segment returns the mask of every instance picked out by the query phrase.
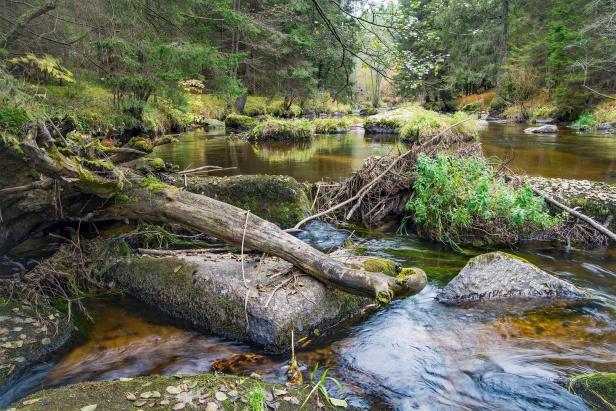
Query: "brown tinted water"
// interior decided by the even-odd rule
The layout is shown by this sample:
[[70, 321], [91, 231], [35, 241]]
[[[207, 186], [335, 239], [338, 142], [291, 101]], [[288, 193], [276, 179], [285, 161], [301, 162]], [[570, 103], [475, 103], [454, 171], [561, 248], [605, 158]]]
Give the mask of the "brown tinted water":
[[[178, 165], [183, 169], [211, 165], [236, 169], [213, 173], [213, 175], [260, 174], [280, 174], [289, 175], [301, 181], [337, 180], [350, 175], [361, 166], [365, 158], [374, 155], [381, 155], [402, 149], [395, 136], [364, 136], [362, 131], [356, 130], [342, 136], [319, 136], [311, 143], [291, 143], [279, 142], [255, 144], [225, 136], [224, 130], [206, 132], [201, 130], [184, 134], [178, 143], [157, 147], [153, 155]], [[510, 166], [520, 173], [540, 176], [597, 180], [616, 183], [616, 135], [580, 133], [562, 126], [558, 135], [530, 135], [523, 132], [527, 125], [515, 124], [489, 124], [481, 129], [481, 139], [485, 154], [511, 160]]]
[[[445, 247], [412, 237], [369, 233], [360, 236], [369, 254], [389, 257], [404, 264], [422, 267], [429, 274], [430, 284], [419, 295], [395, 302], [374, 314], [338, 328], [336, 332], [312, 342], [299, 352], [298, 359], [308, 370], [318, 363], [343, 383], [353, 405], [376, 409], [416, 409], [581, 410], [587, 407], [566, 390], [566, 378], [572, 374], [599, 371], [616, 371], [616, 249], [568, 250], [542, 243], [528, 243], [513, 251], [556, 276], [591, 290], [598, 298], [596, 302], [570, 307], [540, 307], [524, 302], [490, 305], [484, 303], [461, 307], [445, 306], [434, 301], [437, 291], [453, 278], [475, 252], [456, 253]], [[95, 321], [87, 339], [69, 352], [32, 370], [5, 398], [16, 398], [39, 387], [148, 374], [191, 374], [215, 370], [246, 375], [256, 372], [273, 381], [283, 381], [288, 356], [267, 356], [257, 348], [191, 331], [151, 309], [127, 300], [92, 302], [91, 311]], [[361, 160], [372, 153], [395, 149], [395, 139], [369, 139], [356, 132], [342, 137], [323, 137], [317, 147], [278, 145], [261, 147], [201, 133], [191, 133], [180, 145], [161, 148], [156, 152], [168, 161], [184, 161], [181, 167], [194, 167], [205, 164], [239, 167], [233, 173], [285, 173], [308, 181], [346, 176], [361, 164]], [[483, 132], [487, 150], [516, 151], [518, 143], [530, 152], [570, 159], [571, 170], [561, 163], [561, 176], [610, 180], [609, 174], [589, 165], [597, 161], [607, 168], [614, 167], [615, 148], [600, 137], [594, 137], [604, 146], [596, 151], [585, 147], [588, 141], [580, 141], [579, 155], [564, 143], [547, 144], [544, 137], [517, 135], [509, 127], [498, 126]], [[347, 236], [324, 224], [314, 223], [300, 238], [327, 250]], [[541, 164], [516, 155], [515, 166], [531, 174], [540, 173]], [[508, 142], [497, 139], [499, 131]], [[569, 136], [566, 141], [583, 137]]]

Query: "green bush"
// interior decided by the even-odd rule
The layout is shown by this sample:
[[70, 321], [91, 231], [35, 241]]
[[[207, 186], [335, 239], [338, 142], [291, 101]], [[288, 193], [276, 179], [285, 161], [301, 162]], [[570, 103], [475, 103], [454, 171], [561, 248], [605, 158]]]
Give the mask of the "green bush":
[[475, 102], [467, 104], [462, 107], [462, 111], [469, 113], [476, 113], [481, 111], [482, 107], [482, 105], [480, 101]]
[[255, 140], [290, 140], [295, 141], [311, 139], [315, 133], [315, 128], [311, 121], [303, 119], [299, 120], [295, 120], [273, 119], [271, 118], [256, 125], [256, 127], [250, 132], [250, 139]]
[[228, 128], [242, 130], [249, 130], [256, 126], [258, 122], [257, 119], [248, 116], [236, 114], [229, 114], [225, 119], [225, 126]]
[[507, 107], [508, 105], [506, 101], [500, 96], [497, 95], [496, 97], [492, 99], [488, 107], [489, 114], [496, 115], [503, 113]]
[[388, 131], [392, 133], [398, 133], [404, 124], [404, 121], [400, 119], [391, 117], [383, 117], [379, 118], [370, 118], [366, 119], [364, 123], [364, 127], [367, 132], [381, 131]]
[[317, 134], [335, 134], [344, 133], [349, 130], [349, 124], [347, 120], [343, 118], [324, 118], [322, 119], [317, 119], [313, 120], [314, 127]]
[[509, 185], [503, 180], [494, 176], [491, 166], [483, 159], [439, 154], [435, 159], [422, 154], [417, 160], [416, 171], [418, 176], [414, 184], [415, 195], [406, 205], [406, 210], [412, 213], [412, 217], [421, 234], [433, 239], [454, 243], [473, 243], [478, 237], [482, 242], [495, 243], [514, 243], [521, 237], [560, 223], [560, 217], [552, 217], [545, 211], [543, 198], [534, 195], [532, 190], [528, 185], [518, 188]]
[[596, 127], [598, 123], [594, 118], [592, 115], [586, 114], [581, 114], [575, 122], [574, 125], [575, 128], [582, 130], [588, 129], [592, 129]]

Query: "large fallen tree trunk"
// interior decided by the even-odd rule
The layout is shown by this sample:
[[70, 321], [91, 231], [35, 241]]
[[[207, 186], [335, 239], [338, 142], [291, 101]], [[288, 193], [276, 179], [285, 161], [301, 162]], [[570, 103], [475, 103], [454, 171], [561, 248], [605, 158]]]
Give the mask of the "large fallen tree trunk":
[[74, 189], [102, 198], [111, 199], [116, 197], [116, 201], [111, 201], [109, 206], [88, 215], [93, 219], [139, 219], [158, 222], [179, 224], [216, 237], [230, 243], [276, 256], [288, 261], [319, 280], [349, 293], [376, 298], [380, 302], [387, 303], [394, 298], [411, 295], [420, 291], [426, 284], [425, 274], [412, 271], [403, 271], [397, 277], [351, 269], [281, 230], [278, 226], [241, 209], [208, 197], [184, 191], [153, 179], [145, 179], [128, 169], [115, 168], [111, 171], [94, 173], [84, 167], [87, 163], [76, 157], [67, 158], [52, 145], [49, 149], [40, 148], [31, 134], [19, 143], [20, 155], [28, 165], [42, 174]]

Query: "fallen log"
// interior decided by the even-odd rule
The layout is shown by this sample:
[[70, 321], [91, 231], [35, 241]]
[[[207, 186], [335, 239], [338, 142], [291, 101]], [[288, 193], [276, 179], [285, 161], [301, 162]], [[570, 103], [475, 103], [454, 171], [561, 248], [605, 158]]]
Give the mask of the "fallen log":
[[324, 254], [298, 239], [283, 231], [279, 227], [244, 210], [208, 197], [184, 191], [156, 180], [142, 178], [126, 168], [111, 176], [85, 172], [76, 159], [69, 159], [55, 150], [51, 158], [47, 150], [39, 147], [30, 134], [18, 146], [26, 156], [25, 160], [30, 167], [47, 176], [81, 191], [102, 198], [111, 199], [120, 194], [124, 199], [92, 214], [97, 219], [135, 219], [177, 224], [206, 233], [234, 245], [244, 244], [246, 248], [282, 258], [323, 282], [349, 293], [375, 298], [382, 303], [387, 303], [396, 298], [415, 294], [423, 289], [427, 280], [424, 272], [403, 271], [395, 277], [379, 273], [371, 273], [361, 270], [352, 269]]

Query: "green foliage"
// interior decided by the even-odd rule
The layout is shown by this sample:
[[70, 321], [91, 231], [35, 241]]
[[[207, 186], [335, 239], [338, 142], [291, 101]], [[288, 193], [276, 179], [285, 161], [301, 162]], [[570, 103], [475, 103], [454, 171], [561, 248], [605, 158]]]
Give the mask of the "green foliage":
[[560, 219], [549, 215], [544, 209], [544, 201], [541, 197], [535, 196], [529, 186], [516, 188], [493, 176], [493, 171], [486, 161], [482, 159], [454, 157], [440, 153], [435, 159], [422, 154], [418, 159], [416, 169], [418, 176], [414, 184], [415, 196], [406, 204], [406, 210], [412, 213], [413, 220], [421, 229], [423, 233], [435, 239], [454, 243], [467, 242], [467, 236], [478, 230], [488, 241], [499, 242], [514, 242], [522, 235], [554, 226], [559, 223]]
[[[478, 134], [476, 122], [469, 117], [469, 115], [463, 112], [459, 112], [451, 116], [417, 108], [411, 119], [405, 122], [400, 132], [401, 139], [405, 142], [416, 142], [421, 143], [439, 134], [444, 132], [443, 138], [451, 142], [477, 138]], [[445, 130], [462, 121], [466, 121], [447, 131]]]
[[257, 125], [258, 121], [254, 118], [248, 116], [236, 114], [229, 114], [224, 120], [226, 128], [241, 130], [249, 130], [253, 128]]
[[26, 54], [26, 55], [13, 58], [8, 61], [12, 64], [20, 66], [24, 68], [29, 76], [29, 77], [44, 81], [51, 80], [56, 80], [63, 82], [74, 83], [73, 73], [61, 65], [59, 59], [47, 54], [41, 57], [38, 57], [31, 53]]
[[297, 120], [293, 120], [275, 119], [271, 118], [256, 125], [250, 133], [250, 139], [259, 141], [270, 140], [285, 140], [298, 141], [311, 139], [315, 133], [315, 128], [311, 121], [303, 119]]
[[596, 127], [598, 123], [592, 115], [588, 114], [583, 114], [574, 122], [574, 127], [582, 130], [587, 129], [591, 129]]
[[331, 397], [326, 384], [329, 381], [333, 382], [341, 392], [344, 389], [342, 385], [339, 381], [332, 377], [327, 376], [329, 369], [326, 369], [318, 376], [319, 366], [318, 362], [310, 373], [310, 383], [314, 386], [302, 404], [301, 408], [306, 404], [314, 393], [318, 391], [328, 403], [335, 407], [347, 408], [347, 402], [344, 400], [338, 399]]
[[265, 411], [265, 392], [263, 388], [258, 387], [247, 393], [248, 400], [248, 404], [251, 411]]
[[14, 107], [7, 106], [3, 107], [0, 107], [0, 130], [6, 131], [12, 134], [18, 135], [21, 134], [23, 127], [30, 119], [28, 115], [25, 110]]
[[315, 133], [320, 134], [337, 134], [347, 132], [349, 129], [349, 123], [347, 119], [343, 118], [325, 118], [319, 119], [312, 120], [315, 128]]

